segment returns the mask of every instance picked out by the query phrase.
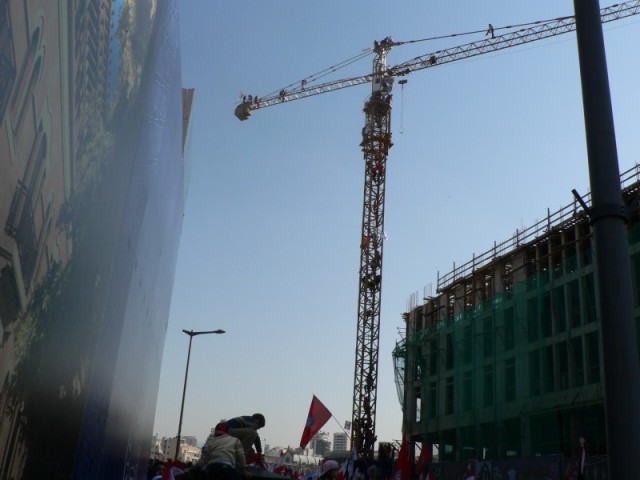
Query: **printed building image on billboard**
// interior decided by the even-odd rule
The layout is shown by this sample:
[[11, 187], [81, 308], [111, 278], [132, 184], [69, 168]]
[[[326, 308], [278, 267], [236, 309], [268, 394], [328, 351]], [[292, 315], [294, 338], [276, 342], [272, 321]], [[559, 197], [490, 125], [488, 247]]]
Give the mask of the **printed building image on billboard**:
[[0, 0], [0, 259], [0, 479], [65, 478], [92, 479], [146, 478], [163, 347], [165, 337], [184, 204], [183, 113], [177, 0]]

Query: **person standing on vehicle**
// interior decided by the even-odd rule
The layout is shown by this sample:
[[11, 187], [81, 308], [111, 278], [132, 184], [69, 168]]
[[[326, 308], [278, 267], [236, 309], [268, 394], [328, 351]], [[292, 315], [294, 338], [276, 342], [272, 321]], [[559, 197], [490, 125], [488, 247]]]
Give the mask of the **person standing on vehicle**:
[[246, 464], [243, 446], [238, 438], [228, 435], [226, 431], [227, 427], [224, 423], [219, 423], [214, 429], [207, 439], [202, 449], [202, 454], [196, 466], [204, 469], [207, 479], [224, 480], [243, 480], [243, 477], [247, 479], [252, 477], [246, 470]]
[[261, 442], [257, 430], [265, 426], [265, 416], [259, 413], [255, 413], [250, 416], [238, 416], [223, 422], [226, 426], [228, 435], [235, 437], [240, 440], [244, 449], [245, 457], [248, 460], [253, 454], [253, 447], [262, 461], [263, 454]]

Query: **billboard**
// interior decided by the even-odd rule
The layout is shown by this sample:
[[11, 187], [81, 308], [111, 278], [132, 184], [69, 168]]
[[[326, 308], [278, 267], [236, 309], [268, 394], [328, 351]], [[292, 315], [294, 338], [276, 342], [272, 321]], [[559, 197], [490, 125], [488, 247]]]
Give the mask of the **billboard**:
[[44, 0], [0, 0], [0, 221], [3, 227], [0, 233], [0, 478], [146, 479], [162, 354], [184, 208], [183, 99], [181, 84], [178, 9], [177, 0], [90, 0], [79, 2]]

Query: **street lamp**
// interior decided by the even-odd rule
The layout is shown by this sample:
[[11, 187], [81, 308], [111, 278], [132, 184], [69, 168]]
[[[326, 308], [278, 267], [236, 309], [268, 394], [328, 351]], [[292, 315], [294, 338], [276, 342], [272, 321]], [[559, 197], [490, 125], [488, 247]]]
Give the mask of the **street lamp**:
[[193, 337], [197, 335], [212, 334], [223, 334], [226, 332], [224, 330], [220, 329], [212, 331], [202, 331], [184, 330], [183, 328], [182, 332], [189, 335], [189, 345], [188, 352], [185, 375], [180, 414], [176, 447], [175, 454], [175, 460], [178, 460], [179, 449], [180, 445], [182, 423], [183, 417], [184, 406], [188, 375], [191, 347]]

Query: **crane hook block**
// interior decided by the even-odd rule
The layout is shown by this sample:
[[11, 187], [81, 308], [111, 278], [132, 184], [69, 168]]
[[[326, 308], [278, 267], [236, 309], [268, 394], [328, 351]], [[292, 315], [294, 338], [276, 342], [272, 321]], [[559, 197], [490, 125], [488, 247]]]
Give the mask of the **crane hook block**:
[[235, 109], [234, 113], [237, 118], [242, 121], [244, 121], [248, 119], [251, 115], [251, 110], [250, 103], [245, 101], [238, 105]]

